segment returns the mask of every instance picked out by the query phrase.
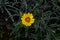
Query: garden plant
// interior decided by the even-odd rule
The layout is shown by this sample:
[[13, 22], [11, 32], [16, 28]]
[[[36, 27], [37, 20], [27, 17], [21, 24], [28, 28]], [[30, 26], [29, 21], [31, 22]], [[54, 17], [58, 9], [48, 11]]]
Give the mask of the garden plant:
[[0, 0], [0, 40], [60, 40], [60, 0]]

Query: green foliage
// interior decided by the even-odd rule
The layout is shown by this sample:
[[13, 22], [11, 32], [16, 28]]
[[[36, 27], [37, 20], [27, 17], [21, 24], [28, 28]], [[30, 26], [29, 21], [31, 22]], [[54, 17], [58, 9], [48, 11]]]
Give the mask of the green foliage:
[[[3, 13], [6, 14], [6, 13], [9, 15], [9, 17], [13, 23], [12, 23], [14, 27], [13, 27], [11, 32], [7, 32], [9, 33], [9, 40], [60, 40], [60, 22], [59, 24], [60, 20], [60, 0], [11, 0], [13, 1], [9, 0], [10, 1], [6, 0], [0, 0], [0, 9], [1, 13]], [[33, 13], [35, 19], [35, 23], [28, 28], [27, 28], [22, 24], [20, 19], [24, 12], [25, 13], [26, 12], [30, 12]], [[3, 37], [4, 32], [1, 30], [1, 26], [0, 29], [0, 39], [4, 38]], [[15, 17], [13, 16], [18, 16], [18, 20], [13, 18]], [[5, 13], [4, 12], [5, 12], [7, 12]], [[18, 21], [15, 21], [16, 20]], [[0, 24], [1, 24], [1, 23], [0, 22]]]

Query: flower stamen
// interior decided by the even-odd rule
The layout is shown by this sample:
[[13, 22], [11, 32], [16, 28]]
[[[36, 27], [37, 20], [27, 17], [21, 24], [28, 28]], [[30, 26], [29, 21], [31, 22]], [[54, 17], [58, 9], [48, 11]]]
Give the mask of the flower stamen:
[[30, 18], [28, 17], [24, 19], [26, 20], [25, 21], [29, 23], [30, 22]]

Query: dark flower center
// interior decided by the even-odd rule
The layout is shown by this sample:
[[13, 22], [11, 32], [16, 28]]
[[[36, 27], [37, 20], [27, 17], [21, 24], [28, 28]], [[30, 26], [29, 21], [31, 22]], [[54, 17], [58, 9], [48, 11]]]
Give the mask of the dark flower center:
[[30, 22], [30, 18], [28, 17], [24, 19], [26, 20], [25, 21], [29, 23]]

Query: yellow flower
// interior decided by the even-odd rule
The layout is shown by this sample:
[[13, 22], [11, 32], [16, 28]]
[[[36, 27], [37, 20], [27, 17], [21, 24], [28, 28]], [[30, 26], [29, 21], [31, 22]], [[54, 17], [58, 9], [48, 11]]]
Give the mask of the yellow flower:
[[22, 19], [22, 24], [24, 24], [26, 26], [31, 26], [31, 24], [33, 24], [35, 20], [33, 17], [34, 16], [30, 13], [24, 13], [22, 16], [21, 21]]

